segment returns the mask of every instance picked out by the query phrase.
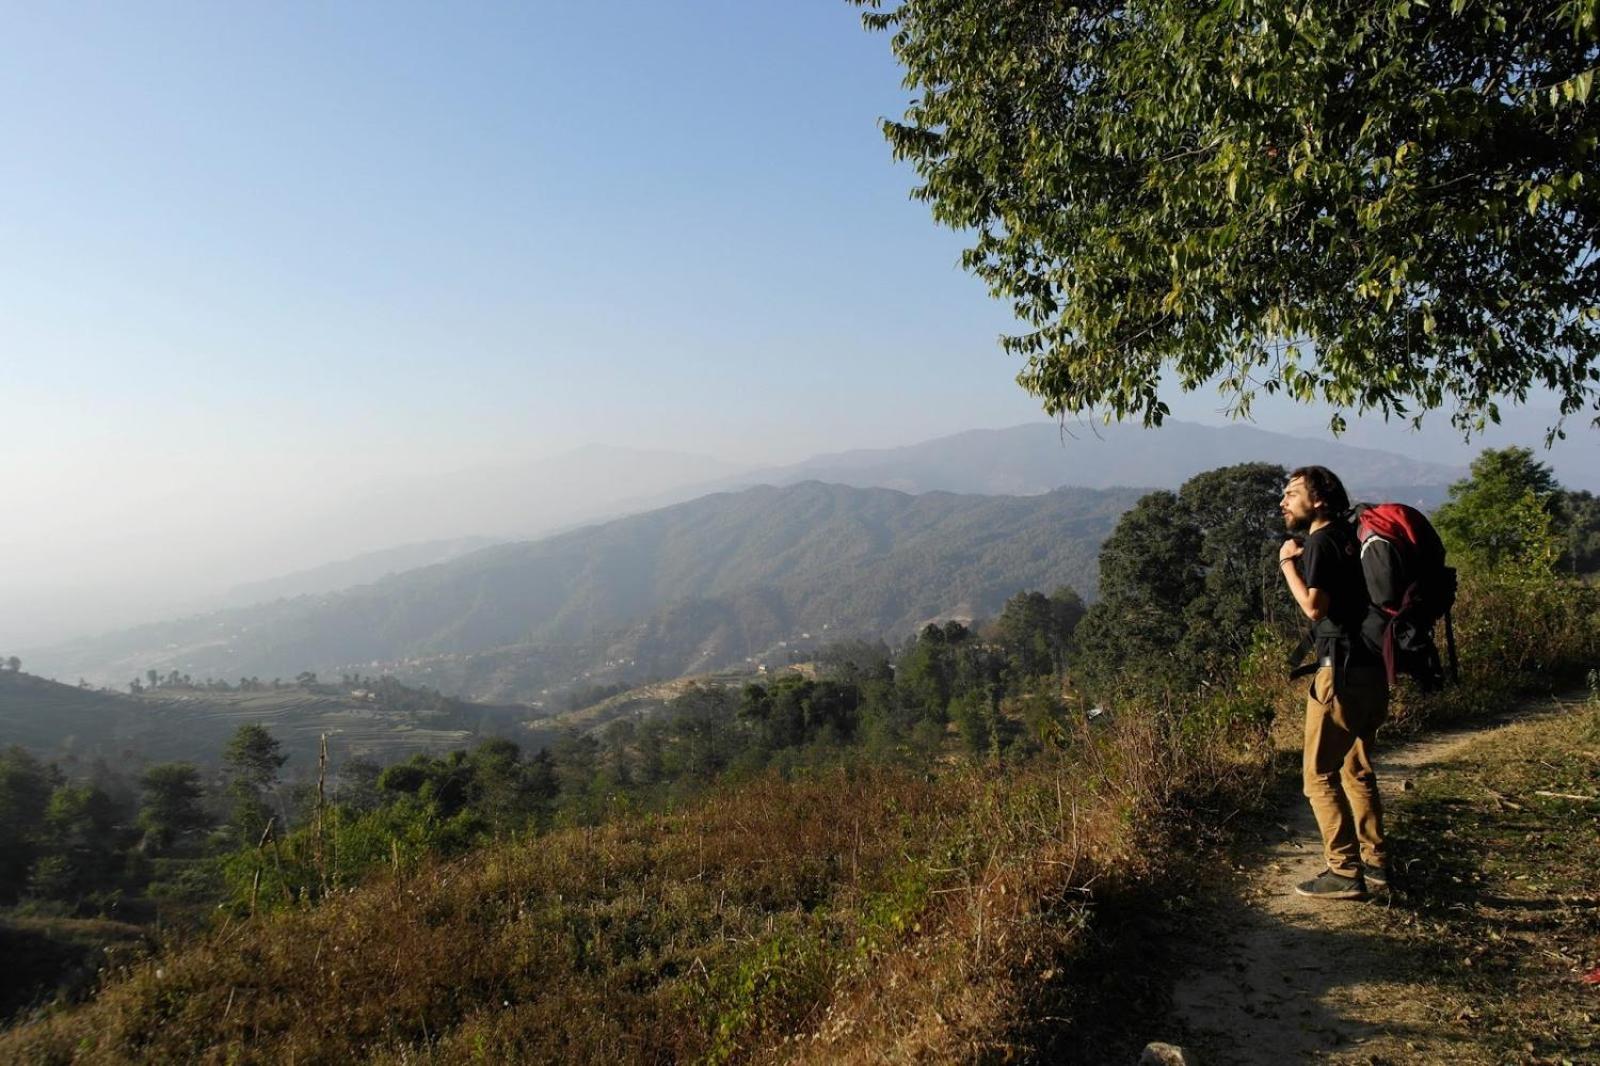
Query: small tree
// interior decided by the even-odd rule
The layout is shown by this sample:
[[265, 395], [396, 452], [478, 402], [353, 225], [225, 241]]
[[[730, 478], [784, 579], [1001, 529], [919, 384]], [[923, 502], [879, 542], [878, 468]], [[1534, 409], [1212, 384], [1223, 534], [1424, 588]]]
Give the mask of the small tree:
[[1547, 571], [1552, 568], [1560, 547], [1554, 526], [1559, 488], [1549, 467], [1535, 460], [1531, 449], [1514, 447], [1501, 450], [1487, 449], [1471, 463], [1470, 476], [1450, 486], [1450, 499], [1435, 512], [1433, 520], [1453, 560], [1469, 568], [1492, 569], [1511, 564]]
[[111, 886], [116, 879], [121, 863], [117, 837], [115, 804], [104, 791], [92, 785], [61, 785], [55, 789], [46, 812], [45, 854], [35, 867], [30, 882], [30, 892], [45, 898], [76, 902], [90, 892]]
[[337, 772], [337, 797], [340, 805], [360, 813], [374, 809], [380, 804], [380, 794], [377, 783], [383, 768], [372, 760], [354, 756], [344, 762]]
[[1184, 689], [1226, 675], [1250, 645], [1255, 626], [1273, 616], [1283, 594], [1273, 559], [1283, 531], [1276, 507], [1286, 475], [1282, 467], [1265, 464], [1244, 464], [1198, 473], [1175, 494], [1163, 490], [1143, 497], [1121, 520], [1103, 546], [1100, 558], [1100, 601], [1089, 610], [1077, 632], [1079, 674], [1093, 687], [1117, 674], [1150, 687]]
[[234, 806], [233, 821], [247, 842], [261, 833], [272, 812], [264, 797], [276, 787], [279, 769], [289, 758], [281, 752], [279, 742], [260, 724], [248, 723], [237, 728], [223, 755], [223, 762], [231, 777], [228, 790]]
[[[955, 631], [933, 624], [925, 626], [901, 657], [896, 667], [896, 679], [899, 695], [904, 704], [925, 719], [941, 723], [946, 722], [956, 674], [956, 654], [950, 638]], [[965, 629], [957, 625], [958, 639], [965, 639]]]
[[1129, 668], [1140, 677], [1160, 684], [1181, 672], [1173, 652], [1182, 636], [1181, 619], [1187, 605], [1202, 596], [1205, 576], [1199, 562], [1201, 537], [1175, 493], [1163, 490], [1146, 495], [1121, 518], [1100, 552], [1100, 600], [1091, 606], [1075, 633], [1078, 672], [1092, 682], [1106, 679]]
[[1561, 532], [1561, 552], [1563, 568], [1575, 574], [1589, 574], [1600, 570], [1600, 498], [1586, 491], [1568, 491], [1560, 494], [1557, 506], [1557, 524]]
[[995, 635], [1005, 652], [1012, 675], [1019, 680], [1063, 671], [1072, 634], [1085, 611], [1083, 602], [1074, 589], [1063, 587], [1049, 596], [1036, 592], [1019, 593], [1006, 602], [995, 624]]
[[169, 851], [179, 845], [186, 836], [207, 826], [208, 821], [201, 806], [204, 791], [197, 768], [185, 761], [153, 765], [139, 778], [144, 797], [138, 817], [138, 824], [145, 831], [145, 848], [155, 851]]
[[12, 746], [0, 752], [0, 901], [12, 901], [26, 884], [29, 869], [38, 854], [45, 822], [47, 805], [56, 781], [54, 771], [20, 746]]

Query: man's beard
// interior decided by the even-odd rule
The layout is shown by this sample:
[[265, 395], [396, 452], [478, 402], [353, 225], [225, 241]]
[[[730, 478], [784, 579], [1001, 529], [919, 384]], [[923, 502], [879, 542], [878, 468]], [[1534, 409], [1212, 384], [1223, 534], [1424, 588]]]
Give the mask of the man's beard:
[[1308, 528], [1311, 523], [1311, 516], [1298, 516], [1292, 513], [1284, 513], [1284, 519], [1285, 527], [1292, 532], [1297, 532], [1302, 530]]

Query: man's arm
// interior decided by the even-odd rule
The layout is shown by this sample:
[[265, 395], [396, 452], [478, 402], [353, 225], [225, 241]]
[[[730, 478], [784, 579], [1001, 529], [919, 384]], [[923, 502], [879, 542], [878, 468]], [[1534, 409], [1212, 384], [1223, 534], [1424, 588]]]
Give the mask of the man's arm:
[[1308, 587], [1301, 575], [1295, 561], [1303, 552], [1301, 545], [1289, 538], [1280, 549], [1279, 565], [1289, 590], [1306, 618], [1314, 624], [1327, 616], [1331, 598], [1326, 590]]

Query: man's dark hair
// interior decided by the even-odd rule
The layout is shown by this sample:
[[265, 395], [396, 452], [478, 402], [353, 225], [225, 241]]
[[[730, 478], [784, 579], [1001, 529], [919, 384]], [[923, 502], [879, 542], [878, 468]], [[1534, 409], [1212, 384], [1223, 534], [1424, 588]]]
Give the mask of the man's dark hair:
[[1290, 480], [1303, 479], [1313, 499], [1321, 505], [1328, 519], [1338, 518], [1350, 509], [1350, 501], [1341, 480], [1330, 470], [1321, 466], [1306, 466], [1292, 470]]

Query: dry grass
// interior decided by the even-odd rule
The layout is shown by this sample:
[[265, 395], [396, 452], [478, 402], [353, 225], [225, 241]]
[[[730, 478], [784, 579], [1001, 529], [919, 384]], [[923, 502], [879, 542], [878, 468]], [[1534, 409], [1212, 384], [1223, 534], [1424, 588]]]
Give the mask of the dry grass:
[[1398, 955], [1411, 964], [1414, 1011], [1424, 1025], [1483, 1050], [1485, 1060], [1551, 1064], [1600, 1061], [1600, 991], [1582, 978], [1600, 967], [1600, 799], [1600, 724], [1600, 702], [1553, 719], [1530, 721], [1480, 737], [1450, 761], [1425, 773], [1402, 803], [1394, 846], [1404, 871], [1402, 903], [1377, 914]]
[[[774, 1060], [845, 1062], [981, 1060], [1050, 1055], [1077, 1019], [1115, 1011], [1118, 986], [1095, 971], [1107, 961], [1098, 927], [1109, 908], [1146, 905], [1152, 885], [1164, 893], [1240, 808], [1255, 805], [1278, 778], [1265, 726], [1273, 709], [1281, 726], [1297, 722], [1301, 688], [1281, 681], [1281, 654], [1254, 655], [1234, 688], [1182, 713], [1123, 708], [1107, 726], [1079, 725], [1059, 751], [1004, 769], [962, 766], [930, 774], [874, 767], [831, 770], [789, 781], [767, 775], [673, 813], [501, 842], [461, 860], [390, 874], [314, 906], [227, 925], [117, 977], [89, 1004], [0, 1035], [0, 1062], [374, 1063], [544, 1061], [599, 1062]], [[1526, 679], [1523, 643], [1463, 642], [1473, 683], [1436, 702], [1398, 705], [1400, 724], [1459, 712], [1469, 695]], [[1552, 628], [1540, 674], [1594, 655], [1597, 623], [1580, 611], [1548, 605], [1524, 621]], [[1463, 594], [1463, 629], [1485, 633], [1514, 590]]]
[[791, 782], [768, 776], [674, 814], [502, 843], [457, 862], [435, 865], [331, 897], [316, 907], [229, 925], [113, 980], [94, 1003], [0, 1036], [0, 1058], [29, 1062], [294, 1062], [661, 1061], [767, 1058], [940, 1060], [1014, 1047], [1015, 1022], [1033, 988], [1072, 956], [1094, 892], [1113, 878], [1137, 876], [1177, 789], [1207, 776], [1213, 786], [1228, 775], [1218, 762], [1180, 772], [1171, 738], [1150, 719], [1131, 715], [1104, 729], [1084, 728], [1065, 751], [1007, 770], [962, 767], [933, 776], [879, 768], [831, 771]]

